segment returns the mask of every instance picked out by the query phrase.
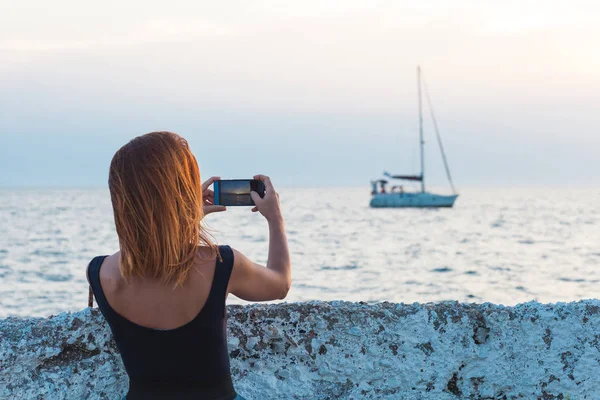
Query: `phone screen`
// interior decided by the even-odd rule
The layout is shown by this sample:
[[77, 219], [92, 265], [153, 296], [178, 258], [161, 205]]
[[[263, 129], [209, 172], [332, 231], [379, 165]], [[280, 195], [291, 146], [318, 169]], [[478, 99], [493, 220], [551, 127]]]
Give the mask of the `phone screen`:
[[262, 181], [256, 180], [220, 180], [214, 182], [215, 202], [216, 205], [234, 206], [251, 206], [255, 205], [251, 197], [250, 192], [255, 190], [262, 198], [264, 195], [264, 185]]

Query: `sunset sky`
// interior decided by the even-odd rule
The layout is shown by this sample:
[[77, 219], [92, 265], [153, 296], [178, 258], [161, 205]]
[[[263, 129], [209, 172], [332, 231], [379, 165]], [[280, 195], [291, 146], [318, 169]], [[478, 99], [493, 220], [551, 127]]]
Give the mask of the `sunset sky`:
[[[393, 173], [415, 173], [418, 165], [416, 66], [422, 65], [457, 186], [597, 185], [600, 181], [600, 55], [600, 4], [590, 1], [352, 1], [107, 1], [103, 2], [0, 0], [0, 187], [105, 187], [111, 155], [132, 137], [154, 130], [173, 130], [187, 138], [200, 163], [202, 176], [217, 174], [225, 178], [246, 178], [262, 172], [285, 186], [364, 185], [387, 169]], [[427, 181], [444, 186], [444, 173], [429, 116], [425, 114]]]

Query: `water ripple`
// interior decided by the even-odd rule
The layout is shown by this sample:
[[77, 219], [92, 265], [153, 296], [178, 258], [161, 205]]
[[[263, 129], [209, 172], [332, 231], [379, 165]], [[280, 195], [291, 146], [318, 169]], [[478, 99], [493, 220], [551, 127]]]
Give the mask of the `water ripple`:
[[[290, 240], [294, 283], [286, 301], [325, 300], [420, 302], [447, 300], [490, 302], [510, 305], [535, 299], [542, 302], [568, 301], [600, 297], [600, 254], [597, 245], [600, 241], [600, 189], [553, 190], [541, 189], [465, 190], [458, 199], [454, 210], [377, 210], [368, 208], [369, 188], [361, 188], [279, 189]], [[108, 190], [0, 190], [0, 316], [42, 316], [67, 310], [79, 310], [87, 304], [86, 264], [96, 255], [114, 253], [118, 247]], [[218, 243], [232, 245], [256, 262], [265, 263], [268, 258], [268, 227], [261, 216], [242, 208], [208, 216], [207, 221]], [[243, 303], [231, 296], [230, 302]]]

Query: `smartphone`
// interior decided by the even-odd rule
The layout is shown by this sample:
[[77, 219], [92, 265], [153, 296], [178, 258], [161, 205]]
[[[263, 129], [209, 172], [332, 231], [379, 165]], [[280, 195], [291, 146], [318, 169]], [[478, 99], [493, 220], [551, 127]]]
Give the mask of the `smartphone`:
[[264, 197], [265, 191], [265, 187], [263, 181], [251, 179], [243, 180], [219, 180], [214, 182], [214, 205], [235, 206], [254, 206], [255, 204], [250, 194], [251, 190], [257, 192], [261, 198]]

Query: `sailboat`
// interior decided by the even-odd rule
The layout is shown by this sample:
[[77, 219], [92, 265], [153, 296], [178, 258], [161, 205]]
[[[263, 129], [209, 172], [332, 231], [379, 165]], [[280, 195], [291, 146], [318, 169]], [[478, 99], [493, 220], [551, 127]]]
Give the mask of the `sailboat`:
[[448, 180], [452, 189], [452, 195], [441, 195], [427, 192], [425, 187], [424, 154], [423, 124], [422, 109], [422, 87], [421, 68], [417, 67], [418, 100], [419, 122], [420, 156], [420, 164], [421, 170], [419, 175], [395, 175], [384, 172], [384, 176], [389, 179], [404, 181], [415, 181], [421, 183], [421, 190], [414, 192], [405, 192], [403, 186], [399, 185], [392, 186], [390, 191], [385, 190], [389, 182], [387, 179], [382, 179], [371, 181], [372, 189], [372, 198], [370, 202], [370, 206], [376, 208], [390, 207], [399, 208], [453, 207], [455, 201], [458, 196], [454, 187], [451, 177], [446, 157], [428, 91], [425, 85], [425, 93], [427, 97], [429, 108], [445, 167]]

